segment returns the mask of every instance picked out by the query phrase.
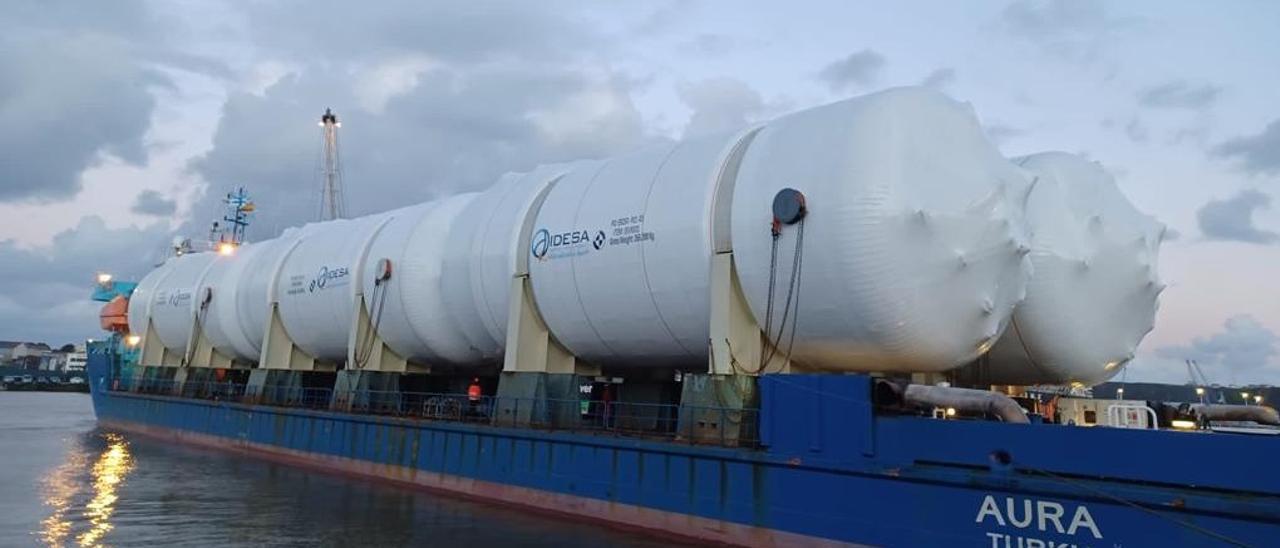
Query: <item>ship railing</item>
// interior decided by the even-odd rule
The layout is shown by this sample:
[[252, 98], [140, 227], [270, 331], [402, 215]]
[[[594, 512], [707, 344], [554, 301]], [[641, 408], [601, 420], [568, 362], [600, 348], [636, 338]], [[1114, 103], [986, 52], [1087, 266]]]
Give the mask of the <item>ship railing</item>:
[[531, 398], [406, 391], [340, 390], [296, 386], [250, 387], [240, 383], [208, 381], [178, 381], [167, 379], [122, 379], [109, 385], [116, 391], [303, 409], [324, 410], [450, 423], [460, 423], [664, 440], [690, 444], [753, 447], [758, 445], [758, 409], [573, 399]]

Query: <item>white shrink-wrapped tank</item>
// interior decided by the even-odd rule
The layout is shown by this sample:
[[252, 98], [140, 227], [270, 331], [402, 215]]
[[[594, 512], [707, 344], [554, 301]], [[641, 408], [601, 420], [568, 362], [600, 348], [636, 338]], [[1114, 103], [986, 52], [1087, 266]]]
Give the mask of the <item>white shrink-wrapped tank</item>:
[[168, 260], [145, 275], [138, 283], [130, 296], [130, 301], [127, 313], [127, 319], [130, 332], [140, 336], [144, 333], [150, 320], [152, 310], [154, 303], [155, 288], [169, 272]]
[[347, 356], [348, 340], [355, 310], [355, 298], [362, 256], [376, 230], [386, 221], [386, 213], [348, 220], [335, 220], [306, 227], [297, 242], [285, 256], [275, 281], [275, 296], [282, 325], [299, 349], [319, 360], [344, 360]]
[[530, 279], [536, 304], [552, 335], [573, 354], [588, 361], [613, 365], [706, 366], [709, 328], [712, 204], [722, 167], [743, 133], [700, 138], [599, 162], [575, 165], [548, 193], [537, 214], [530, 242]]
[[139, 286], [142, 292], [135, 291], [132, 302], [147, 303], [144, 307], [130, 306], [129, 322], [131, 331], [138, 334], [145, 333], [147, 319], [151, 320], [157, 335], [163, 347], [185, 351], [191, 334], [199, 303], [199, 287], [215, 256], [211, 253], [198, 253], [174, 257], [143, 279]]
[[[233, 290], [219, 288], [215, 290], [214, 301], [221, 301], [229, 296], [234, 296], [236, 315], [254, 352], [241, 357], [256, 360], [260, 353], [265, 337], [275, 281], [279, 273], [283, 260], [308, 227], [286, 229], [278, 238], [252, 244], [253, 252], [248, 254], [237, 252], [234, 256], [235, 261], [244, 263], [240, 279], [230, 283], [235, 286]], [[214, 308], [220, 312], [222, 303], [217, 303]]]
[[[379, 333], [390, 348], [402, 357], [421, 362], [473, 363], [480, 359], [480, 353], [471, 346], [462, 326], [453, 320], [447, 308], [445, 291], [442, 281], [447, 244], [451, 240], [453, 227], [463, 211], [478, 195], [471, 192], [392, 212], [392, 218], [373, 240], [359, 277], [369, 315], [377, 324]], [[385, 295], [375, 290], [374, 283], [377, 262], [384, 258], [390, 260], [393, 274], [385, 284]]]
[[244, 329], [244, 323], [237, 310], [237, 289], [245, 278], [245, 269], [266, 246], [262, 245], [245, 244], [236, 249], [233, 255], [215, 255], [212, 264], [202, 282], [197, 295], [203, 295], [207, 291], [212, 299], [201, 317], [201, 327], [213, 348], [223, 355], [246, 361], [255, 361], [259, 358], [260, 348], [252, 342], [253, 338]]
[[[938, 93], [916, 87], [890, 90], [793, 114], [767, 123], [746, 150], [732, 197], [732, 242], [743, 291], [759, 324], [771, 323], [780, 346], [799, 365], [823, 370], [933, 372], [955, 368], [987, 351], [1005, 328], [1015, 304], [1022, 300], [1029, 269], [1019, 205], [1027, 190], [1023, 176], [988, 142], [970, 108]], [[771, 204], [779, 190], [790, 187], [805, 194], [808, 214], [803, 223], [785, 227], [778, 243], [773, 319], [768, 319], [771, 254]], [[791, 275], [795, 245], [804, 230], [798, 292], [788, 322], [794, 321], [794, 344], [789, 325], [784, 336], [777, 336]]]
[[1164, 226], [1133, 207], [1101, 165], [1071, 154], [1050, 151], [1014, 160], [1035, 180], [1025, 208], [1031, 235], [1033, 274], [1028, 284], [1027, 299], [1016, 308], [1012, 325], [991, 352], [985, 366], [991, 382], [1001, 384], [1078, 383], [1090, 385], [1102, 382], [1119, 372], [1132, 357], [1141, 339], [1152, 329], [1162, 287], [1157, 274], [1157, 257]]
[[529, 251], [520, 244], [522, 232], [532, 220], [530, 213], [544, 192], [571, 168], [571, 163], [538, 167], [527, 173], [503, 175], [494, 186], [479, 194], [458, 216], [452, 229], [444, 255], [443, 287], [451, 322], [461, 330], [472, 348], [485, 360], [494, 361], [501, 358], [505, 344], [510, 291], [519, 256]]
[[[157, 313], [157, 299], [174, 287], [192, 293], [203, 283], [212, 289], [207, 334], [219, 352], [253, 360], [261, 351], [273, 301], [285, 331], [301, 351], [322, 361], [346, 360], [360, 293], [380, 336], [393, 351], [410, 360], [466, 365], [497, 361], [504, 352], [513, 274], [527, 257], [533, 302], [555, 340], [581, 359], [603, 365], [704, 368], [708, 360], [712, 255], [730, 248], [745, 297], [757, 322], [778, 327], [786, 314], [789, 330], [776, 341], [801, 367], [841, 371], [942, 371], [970, 361], [994, 344], [1024, 293], [1028, 266], [1020, 209], [1028, 179], [988, 143], [969, 108], [926, 89], [898, 89], [800, 112], [742, 132], [694, 139], [611, 159], [540, 167], [526, 174], [510, 174], [481, 194], [462, 195], [363, 218], [311, 224], [249, 247], [208, 271], [212, 253], [173, 260], [144, 279], [137, 293], [148, 305], [129, 312], [131, 329], [144, 329], [147, 315], [155, 317], [166, 346], [184, 347], [195, 311]], [[770, 231], [774, 196], [787, 187], [805, 193], [808, 215], [802, 223], [784, 227], [775, 252]], [[373, 274], [384, 257], [393, 266], [390, 281], [374, 291]], [[792, 307], [784, 307], [793, 264], [801, 266]], [[805, 233], [800, 261], [792, 261], [801, 229]], [[777, 282], [770, 316], [769, 278]]]

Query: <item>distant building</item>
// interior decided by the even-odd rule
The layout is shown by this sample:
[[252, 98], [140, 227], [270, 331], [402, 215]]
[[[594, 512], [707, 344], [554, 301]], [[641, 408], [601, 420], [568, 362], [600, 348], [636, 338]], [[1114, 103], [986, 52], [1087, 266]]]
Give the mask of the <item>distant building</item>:
[[48, 370], [50, 367], [49, 363], [53, 355], [52, 349], [45, 343], [22, 342], [16, 341], [0, 341], [0, 362], [35, 370]]
[[87, 353], [82, 349], [78, 349], [77, 351], [66, 354], [66, 360], [62, 371], [69, 373], [82, 373], [85, 371], [87, 362]]

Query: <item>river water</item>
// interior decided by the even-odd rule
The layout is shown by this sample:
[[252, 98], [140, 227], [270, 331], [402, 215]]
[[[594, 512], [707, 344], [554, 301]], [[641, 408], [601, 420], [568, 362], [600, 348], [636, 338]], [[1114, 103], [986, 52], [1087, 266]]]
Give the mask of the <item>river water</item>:
[[670, 544], [598, 526], [360, 480], [330, 475], [221, 452], [184, 447], [97, 428], [88, 394], [16, 392], [0, 392], [0, 546], [366, 546], [583, 546], [665, 546]]

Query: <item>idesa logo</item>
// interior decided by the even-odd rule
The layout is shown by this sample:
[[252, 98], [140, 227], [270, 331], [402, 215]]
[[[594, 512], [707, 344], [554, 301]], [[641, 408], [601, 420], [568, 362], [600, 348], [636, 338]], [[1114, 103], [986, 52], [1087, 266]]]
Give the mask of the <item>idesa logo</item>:
[[322, 290], [331, 285], [338, 285], [332, 282], [346, 278], [349, 274], [349, 269], [345, 267], [340, 267], [330, 268], [326, 266], [322, 266], [316, 276], [309, 282], [308, 292], [314, 292], [318, 290]]
[[543, 228], [536, 231], [531, 240], [530, 253], [534, 258], [543, 259], [559, 248], [568, 248], [590, 244], [594, 249], [599, 250], [605, 245], [606, 239], [603, 231], [598, 231], [593, 239], [588, 230], [577, 230], [560, 233], [552, 233], [547, 229]]

